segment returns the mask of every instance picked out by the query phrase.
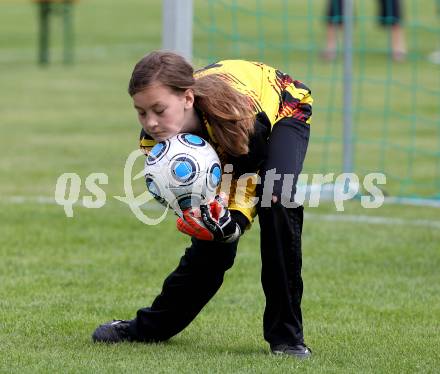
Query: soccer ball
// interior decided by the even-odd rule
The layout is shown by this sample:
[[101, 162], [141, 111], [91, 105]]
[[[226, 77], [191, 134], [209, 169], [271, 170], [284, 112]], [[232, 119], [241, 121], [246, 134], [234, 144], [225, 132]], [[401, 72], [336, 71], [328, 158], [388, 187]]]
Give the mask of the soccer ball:
[[221, 181], [221, 164], [217, 154], [210, 144], [200, 137], [189, 133], [181, 133], [169, 139], [156, 144], [151, 150], [145, 160], [145, 177], [147, 189], [158, 202], [165, 206], [169, 206], [181, 217], [182, 211], [191, 207], [197, 207], [215, 197], [217, 189]]

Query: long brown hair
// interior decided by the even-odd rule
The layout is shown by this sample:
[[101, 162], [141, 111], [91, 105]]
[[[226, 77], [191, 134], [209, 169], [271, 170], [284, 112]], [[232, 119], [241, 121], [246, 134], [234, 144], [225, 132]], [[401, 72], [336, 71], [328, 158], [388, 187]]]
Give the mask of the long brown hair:
[[195, 97], [195, 107], [202, 111], [212, 128], [214, 135], [220, 146], [225, 152], [233, 156], [247, 154], [249, 150], [248, 146], [250, 137], [254, 130], [254, 123], [255, 117], [254, 110], [250, 101], [247, 97], [231, 87], [217, 74], [206, 75], [195, 79], [193, 67], [181, 56], [172, 52], [160, 51], [155, 51], [142, 58], [135, 66], [129, 83], [128, 92], [132, 96], [141, 91], [154, 82], [159, 82], [168, 86], [176, 92], [183, 92], [187, 89], [192, 89]]

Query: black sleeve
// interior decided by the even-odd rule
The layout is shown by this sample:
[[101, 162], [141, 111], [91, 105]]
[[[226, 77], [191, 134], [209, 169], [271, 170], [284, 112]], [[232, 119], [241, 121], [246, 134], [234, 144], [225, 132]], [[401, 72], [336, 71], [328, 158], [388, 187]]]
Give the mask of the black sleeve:
[[242, 233], [243, 233], [250, 222], [249, 221], [244, 214], [237, 210], [231, 210], [230, 213], [233, 220], [238, 224], [240, 228]]
[[236, 157], [228, 156], [227, 162], [233, 164], [233, 174], [235, 178], [237, 178], [246, 173], [255, 173], [260, 169], [266, 158], [267, 154], [267, 144], [271, 129], [271, 125], [267, 116], [263, 111], [256, 116], [254, 127], [254, 132], [249, 140], [249, 150], [248, 154]]

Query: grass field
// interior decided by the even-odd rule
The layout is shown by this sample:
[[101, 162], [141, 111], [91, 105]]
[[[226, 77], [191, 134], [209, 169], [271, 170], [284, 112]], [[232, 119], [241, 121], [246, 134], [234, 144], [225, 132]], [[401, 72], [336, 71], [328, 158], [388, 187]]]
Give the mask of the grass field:
[[[160, 290], [164, 278], [176, 265], [189, 241], [176, 231], [172, 214], [159, 226], [147, 226], [140, 223], [126, 206], [111, 196], [123, 194], [123, 167], [128, 154], [136, 148], [139, 127], [125, 87], [133, 65], [145, 52], [160, 47], [160, 1], [129, 0], [110, 4], [103, 0], [81, 1], [76, 7], [76, 64], [66, 67], [62, 66], [59, 34], [54, 37], [53, 64], [45, 69], [36, 65], [36, 22], [34, 6], [27, 1], [0, 1], [0, 256], [0, 372], [57, 372], [284, 373], [298, 371], [313, 373], [344, 372], [433, 373], [438, 371], [440, 342], [440, 210], [435, 208], [386, 204], [378, 209], [363, 209], [358, 201], [347, 202], [345, 212], [336, 212], [333, 204], [324, 203], [318, 208], [308, 208], [303, 237], [303, 273], [305, 286], [303, 308], [306, 341], [313, 348], [314, 358], [304, 362], [271, 356], [262, 337], [262, 315], [264, 299], [259, 280], [258, 223], [243, 237], [234, 267], [228, 272], [223, 287], [193, 323], [182, 333], [165, 344], [93, 345], [90, 337], [96, 325], [114, 318], [132, 318], [139, 307], [148, 305]], [[83, 181], [91, 172], [103, 172], [109, 176], [109, 184], [102, 187], [107, 195], [107, 204], [101, 209], [87, 209], [76, 204], [73, 218], [66, 218], [62, 208], [52, 201], [57, 177], [63, 172], [76, 172]], [[306, 167], [311, 173], [326, 160], [320, 147], [323, 134], [337, 132], [337, 126], [329, 130], [325, 125], [329, 80], [315, 78], [313, 82], [316, 104], [315, 131]], [[435, 157], [426, 157], [427, 184], [414, 192], [422, 196], [438, 195]], [[415, 141], [420, 147], [435, 150], [438, 129], [429, 121]], [[303, 60], [295, 70], [319, 77], [328, 77], [333, 66], [314, 60], [314, 71], [310, 72]], [[423, 96], [422, 114], [433, 121], [438, 117], [438, 96]], [[367, 57], [368, 66], [376, 72], [387, 63], [379, 44]], [[328, 155], [327, 167], [339, 169], [338, 143]], [[202, 36], [196, 33], [196, 43], [200, 48], [196, 63], [203, 64], [207, 55]], [[419, 62], [422, 79], [437, 78], [425, 62]], [[393, 68], [406, 76], [414, 67], [411, 61]], [[389, 165], [409, 165], [394, 155], [389, 155]], [[396, 103], [396, 110], [407, 110], [407, 102]], [[430, 45], [423, 45], [418, 53], [429, 52]], [[134, 187], [138, 193], [143, 190], [142, 181]], [[365, 127], [365, 119], [360, 116], [359, 128]], [[83, 184], [80, 197], [89, 194]], [[367, 35], [376, 41], [378, 33]], [[373, 162], [364, 169], [374, 169]], [[197, 10], [205, 7], [197, 2]]]

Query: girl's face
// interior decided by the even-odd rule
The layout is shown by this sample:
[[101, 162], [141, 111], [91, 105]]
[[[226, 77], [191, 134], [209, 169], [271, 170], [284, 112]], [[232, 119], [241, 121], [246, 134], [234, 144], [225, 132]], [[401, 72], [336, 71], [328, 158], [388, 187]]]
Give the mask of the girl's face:
[[188, 89], [182, 93], [174, 91], [169, 87], [159, 82], [155, 82], [136, 94], [132, 97], [135, 109], [138, 113], [138, 119], [145, 132], [155, 140], [159, 142], [167, 139], [182, 132], [190, 132], [193, 126], [194, 112], [193, 104], [194, 102], [194, 95], [192, 90]]

